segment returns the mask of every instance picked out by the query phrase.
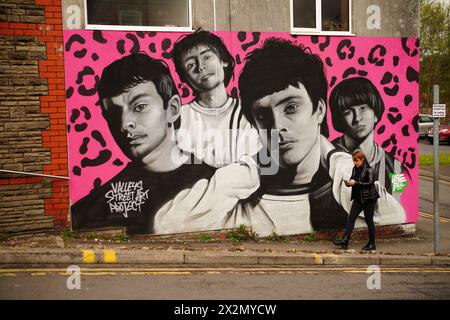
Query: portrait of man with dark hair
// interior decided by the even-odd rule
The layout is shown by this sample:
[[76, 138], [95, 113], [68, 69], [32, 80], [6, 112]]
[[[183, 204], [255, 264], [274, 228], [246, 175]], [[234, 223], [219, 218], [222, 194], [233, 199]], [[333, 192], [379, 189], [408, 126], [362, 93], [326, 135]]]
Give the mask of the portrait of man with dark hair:
[[[218, 170], [197, 159], [191, 154], [179, 148], [176, 142], [174, 129], [179, 126], [181, 101], [167, 65], [164, 61], [155, 59], [143, 53], [136, 53], [124, 57], [113, 62], [104, 69], [98, 85], [98, 94], [103, 116], [115, 141], [122, 151], [130, 160], [127, 166], [109, 181], [94, 189], [86, 196], [75, 203], [71, 208], [73, 229], [84, 230], [115, 226], [126, 227], [129, 234], [165, 233], [166, 229], [160, 225], [155, 217], [159, 214], [168, 217], [182, 216], [175, 223], [183, 229], [183, 219], [188, 220], [191, 214], [197, 217], [207, 213], [230, 210], [240, 198], [250, 195], [259, 184], [255, 166], [251, 159]], [[237, 181], [235, 177], [242, 176], [247, 177], [245, 181]], [[198, 224], [197, 228], [208, 228], [207, 224]], [[166, 219], [166, 225], [174, 222], [174, 219]], [[239, 195], [235, 195], [234, 188], [238, 189]], [[220, 223], [220, 218], [216, 217], [216, 224]], [[247, 186], [247, 193], [241, 191]]]
[[[268, 235], [274, 232], [278, 234], [294, 234], [307, 233], [316, 230], [339, 229], [345, 226], [351, 206], [351, 195], [343, 180], [350, 177], [353, 165], [352, 159], [350, 155], [335, 148], [328, 140], [328, 129], [326, 121], [327, 82], [324, 65], [319, 57], [306, 48], [290, 41], [276, 38], [269, 38], [263, 43], [262, 47], [255, 49], [246, 56], [245, 65], [239, 77], [239, 89], [243, 112], [249, 122], [256, 126], [265, 149], [270, 150], [274, 149], [271, 131], [275, 130], [278, 136], [279, 159], [272, 159], [279, 162], [280, 169], [277, 174], [270, 176], [261, 176], [261, 186], [256, 196], [247, 201], [240, 207], [240, 211], [230, 216], [228, 221], [231, 225], [241, 223], [251, 226], [259, 234]], [[406, 221], [404, 208], [383, 188], [378, 205], [378, 222], [387, 223], [393, 222], [397, 223]]]

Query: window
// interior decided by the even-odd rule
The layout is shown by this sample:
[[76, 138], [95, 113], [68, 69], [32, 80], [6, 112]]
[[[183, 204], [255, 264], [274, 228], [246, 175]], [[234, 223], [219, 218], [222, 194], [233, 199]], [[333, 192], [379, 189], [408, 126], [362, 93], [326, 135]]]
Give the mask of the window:
[[85, 0], [86, 15], [86, 29], [132, 30], [141, 31], [147, 30], [154, 31], [192, 31], [192, 25], [191, 0]]
[[351, 33], [351, 0], [291, 0], [291, 33], [323, 34], [350, 35]]

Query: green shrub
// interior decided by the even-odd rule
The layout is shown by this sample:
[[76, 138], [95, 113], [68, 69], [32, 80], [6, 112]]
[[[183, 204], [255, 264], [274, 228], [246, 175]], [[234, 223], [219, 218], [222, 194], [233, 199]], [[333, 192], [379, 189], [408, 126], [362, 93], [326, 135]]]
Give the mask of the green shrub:
[[215, 240], [211, 235], [207, 234], [204, 234], [200, 235], [200, 242], [205, 243], [214, 242]]
[[235, 230], [228, 231], [226, 235], [227, 239], [234, 241], [232, 242], [234, 243], [238, 243], [242, 241], [249, 240], [256, 240], [256, 233], [250, 230], [250, 231], [247, 230], [245, 225], [241, 224], [238, 228], [239, 229]]
[[287, 243], [289, 239], [289, 237], [284, 235], [280, 236], [274, 232], [272, 234], [265, 238], [266, 240], [271, 241], [278, 241]]
[[303, 240], [306, 242], [314, 242], [318, 240], [317, 237], [317, 235], [314, 231], [313, 233], [309, 233], [304, 235]]
[[125, 242], [129, 241], [129, 237], [123, 234], [117, 234], [114, 238], [115, 241]]
[[86, 236], [87, 239], [90, 240], [98, 239], [99, 237], [97, 233], [93, 232], [89, 232]]
[[65, 229], [61, 231], [61, 236], [65, 244], [66, 244], [72, 240], [73, 240], [75, 236], [75, 232], [70, 229]]

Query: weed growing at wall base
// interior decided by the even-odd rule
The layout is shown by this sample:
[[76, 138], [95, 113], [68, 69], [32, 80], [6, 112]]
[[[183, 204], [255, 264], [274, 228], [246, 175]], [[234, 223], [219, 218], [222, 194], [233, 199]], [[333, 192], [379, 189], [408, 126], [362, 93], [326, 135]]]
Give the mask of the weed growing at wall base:
[[72, 240], [73, 240], [75, 236], [75, 232], [69, 229], [65, 229], [61, 231], [61, 236], [64, 242], [64, 244], [66, 244]]
[[129, 237], [123, 234], [118, 234], [114, 237], [114, 241], [125, 242], [129, 241]]
[[226, 235], [227, 239], [232, 240], [234, 244], [235, 243], [238, 243], [242, 241], [249, 240], [256, 240], [257, 235], [256, 234], [256, 233], [250, 230], [247, 230], [247, 227], [243, 224], [241, 224], [237, 230], [228, 231]]
[[265, 240], [272, 241], [278, 241], [282, 242], [287, 243], [289, 239], [289, 237], [284, 235], [278, 235], [277, 233], [273, 232], [272, 234], [265, 238]]
[[97, 233], [95, 232], [89, 232], [86, 236], [87, 239], [90, 240], [98, 239], [99, 237]]
[[317, 235], [314, 231], [313, 233], [309, 233], [304, 235], [303, 240], [306, 242], [313, 242], [318, 241]]
[[208, 234], [203, 234], [201, 235], [200, 236], [200, 242], [205, 243], [213, 242], [216, 240]]

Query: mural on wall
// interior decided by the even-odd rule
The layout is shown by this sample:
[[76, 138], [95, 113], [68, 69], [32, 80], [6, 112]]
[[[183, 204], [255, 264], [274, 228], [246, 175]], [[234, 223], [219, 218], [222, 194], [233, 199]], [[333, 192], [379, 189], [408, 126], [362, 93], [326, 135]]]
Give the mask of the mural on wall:
[[[377, 226], [417, 221], [418, 207], [418, 130], [417, 126], [419, 49], [417, 38], [334, 37], [326, 36], [294, 36], [286, 33], [222, 32], [166, 33], [71, 30], [64, 33], [69, 156], [71, 180], [70, 188], [72, 223], [75, 231], [115, 226], [125, 226], [130, 234], [161, 234], [230, 228], [245, 224], [261, 236], [298, 234], [321, 230], [344, 228], [351, 208], [351, 189], [342, 180], [350, 178], [353, 167], [351, 153], [358, 149], [364, 151], [377, 179], [376, 187], [380, 197], [377, 201], [374, 220]], [[366, 227], [362, 213], [356, 223], [356, 227]]]

